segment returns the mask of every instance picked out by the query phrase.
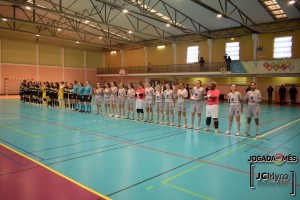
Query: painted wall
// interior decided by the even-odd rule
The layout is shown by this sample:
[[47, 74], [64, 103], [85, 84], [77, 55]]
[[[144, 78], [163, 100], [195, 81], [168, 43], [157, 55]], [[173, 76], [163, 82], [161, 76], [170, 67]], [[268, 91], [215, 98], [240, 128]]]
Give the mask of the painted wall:
[[120, 68], [122, 65], [122, 56], [120, 52], [121, 51], [116, 51], [116, 54], [111, 54], [110, 52], [106, 52], [104, 53], [105, 61], [105, 68]]
[[52, 66], [61, 66], [62, 64], [62, 58], [61, 47], [47, 44], [39, 44], [38, 49], [39, 47], [39, 65]]
[[1, 43], [1, 57], [2, 63], [8, 63], [27, 64], [36, 64], [36, 44], [34, 43], [27, 42], [16, 40], [2, 40]]
[[86, 67], [89, 68], [101, 68], [105, 67], [103, 65], [103, 53], [101, 52], [90, 51], [86, 51]]
[[148, 48], [148, 60], [151, 64], [152, 65], [170, 65], [174, 63], [174, 53], [172, 45], [166, 45], [165, 48], [161, 49], [159, 49], [155, 46], [152, 46]]
[[144, 48], [140, 48], [140, 49], [129, 50], [123, 51], [124, 63], [124, 67], [131, 66], [145, 66], [145, 65], [146, 56]]
[[[97, 72], [96, 68], [103, 66], [103, 53], [100, 51], [86, 50], [78, 48], [68, 47], [64, 47], [64, 54], [62, 54], [62, 48], [63, 47], [44, 43], [36, 45], [36, 42], [14, 40], [10, 39], [1, 39], [0, 58], [0, 94], [6, 94], [6, 89], [5, 78], [14, 78], [8, 80], [8, 88], [9, 94], [18, 94], [19, 84], [22, 78], [31, 78], [35, 81], [42, 81], [58, 82], [63, 81], [72, 82], [76, 80], [83, 82], [86, 80], [90, 80], [92, 85], [95, 85], [97, 78], [96, 76]], [[86, 59], [84, 59], [84, 50], [86, 53]], [[63, 56], [65, 62], [63, 65], [62, 61]], [[87, 68], [84, 68], [85, 64]]]

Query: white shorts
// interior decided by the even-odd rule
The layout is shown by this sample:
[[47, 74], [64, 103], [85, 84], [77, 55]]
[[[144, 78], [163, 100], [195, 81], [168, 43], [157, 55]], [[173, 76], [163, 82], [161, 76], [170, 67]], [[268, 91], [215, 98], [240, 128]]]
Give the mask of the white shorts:
[[206, 105], [206, 117], [218, 118], [218, 109], [219, 105]]
[[191, 110], [192, 113], [202, 113], [203, 109], [203, 105], [202, 101], [192, 101]]
[[111, 96], [110, 99], [110, 104], [112, 105], [117, 103], [118, 99], [118, 97], [116, 96]]
[[145, 100], [145, 107], [148, 108], [152, 108], [153, 106], [153, 100]]
[[101, 97], [97, 97], [99, 98], [96, 98], [96, 104], [97, 106], [101, 106], [101, 102], [102, 98]]
[[110, 105], [110, 97], [104, 97], [104, 105]]
[[247, 118], [251, 118], [252, 116], [256, 119], [259, 118], [260, 110], [260, 106], [258, 105], [248, 105], [247, 114]]
[[164, 109], [164, 102], [157, 102], [156, 101], [155, 106], [157, 112], [165, 110]]
[[117, 102], [119, 106], [124, 105], [125, 104], [125, 100], [123, 101], [122, 102], [123, 98], [118, 98], [118, 102]]
[[241, 114], [241, 105], [230, 105], [228, 111], [228, 115], [231, 116], [240, 116]]
[[179, 111], [182, 112], [186, 112], [186, 102], [181, 102], [177, 103], [177, 109], [179, 113]]
[[165, 101], [164, 106], [166, 112], [169, 111], [173, 111], [174, 109], [174, 103], [172, 102], [166, 102]]
[[128, 108], [134, 108], [134, 98], [128, 98]]
[[136, 109], [143, 109], [144, 107], [144, 99], [137, 99], [136, 102]]

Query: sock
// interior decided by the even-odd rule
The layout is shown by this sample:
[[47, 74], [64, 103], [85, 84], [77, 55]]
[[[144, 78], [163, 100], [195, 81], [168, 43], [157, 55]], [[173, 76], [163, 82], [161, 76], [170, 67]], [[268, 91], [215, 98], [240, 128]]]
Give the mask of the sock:
[[197, 122], [197, 127], [200, 127], [201, 119], [201, 117], [198, 117]]
[[208, 127], [211, 123], [211, 117], [207, 117], [206, 120], [206, 124]]
[[256, 125], [256, 134], [259, 134], [259, 125]]

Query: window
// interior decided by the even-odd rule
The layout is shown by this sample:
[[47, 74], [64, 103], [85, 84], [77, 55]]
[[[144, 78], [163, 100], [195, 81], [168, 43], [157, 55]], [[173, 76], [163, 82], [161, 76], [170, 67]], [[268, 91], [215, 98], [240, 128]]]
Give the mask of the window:
[[292, 36], [288, 36], [286, 37], [278, 37], [274, 39], [274, 52], [273, 57], [276, 58], [291, 58], [292, 56]]
[[188, 47], [187, 50], [187, 63], [191, 63], [198, 62], [199, 47], [197, 46], [190, 46], [192, 47]]
[[230, 43], [226, 43], [226, 52], [227, 56], [230, 56], [231, 60], [239, 60], [239, 51], [240, 49], [239, 44], [241, 43], [237, 42], [228, 42]]

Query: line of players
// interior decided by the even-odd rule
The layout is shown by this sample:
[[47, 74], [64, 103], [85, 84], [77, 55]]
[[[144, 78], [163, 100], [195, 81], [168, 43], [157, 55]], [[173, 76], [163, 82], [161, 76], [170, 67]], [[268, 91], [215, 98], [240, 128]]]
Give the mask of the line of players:
[[[135, 107], [137, 114], [136, 121], [141, 121], [154, 123], [153, 115], [154, 109], [156, 112], [156, 118], [155, 123], [164, 124], [174, 126], [174, 107], [177, 106], [177, 114], [178, 120], [177, 127], [181, 127], [181, 119], [183, 116], [183, 123], [182, 128], [194, 129], [195, 114], [197, 113], [197, 121], [195, 130], [200, 130], [201, 115], [206, 101], [206, 126], [205, 131], [208, 131], [213, 118], [214, 133], [218, 133], [218, 108], [220, 92], [216, 88], [216, 82], [211, 82], [210, 88], [207, 92], [203, 89], [201, 81], [199, 79], [193, 88], [190, 96], [191, 106], [191, 123], [189, 127], [187, 124], [187, 117], [186, 112], [188, 96], [188, 91], [185, 89], [184, 84], [179, 84], [178, 91], [173, 90], [171, 84], [157, 85], [153, 88], [150, 83], [143, 84], [139, 82], [136, 91], [132, 84], [128, 84], [126, 90], [123, 82], [118, 85], [114, 82], [106, 83], [102, 87], [98, 82], [95, 89], [92, 89], [88, 80], [85, 86], [80, 82], [74, 81], [74, 84], [68, 84], [64, 82], [51, 84], [47, 82], [43, 83], [23, 82], [20, 87], [20, 91], [21, 101], [52, 107], [68, 108], [80, 112], [91, 113], [91, 102], [93, 94], [95, 94], [97, 110], [97, 114], [120, 118], [135, 119]], [[244, 136], [249, 136], [251, 117], [255, 117], [256, 127], [256, 137], [258, 137], [259, 115], [260, 110], [259, 105], [261, 98], [260, 91], [256, 89], [256, 83], [251, 83], [251, 90], [247, 92], [244, 101], [248, 101], [247, 120], [247, 130]], [[228, 113], [229, 119], [229, 125], [226, 134], [230, 134], [230, 132], [234, 116], [236, 117], [237, 125], [237, 129], [236, 136], [240, 135], [240, 115], [243, 110], [243, 99], [237, 89], [234, 83], [231, 87], [231, 91], [228, 95], [229, 107]], [[146, 116], [144, 119], [144, 107], [146, 110]]]

